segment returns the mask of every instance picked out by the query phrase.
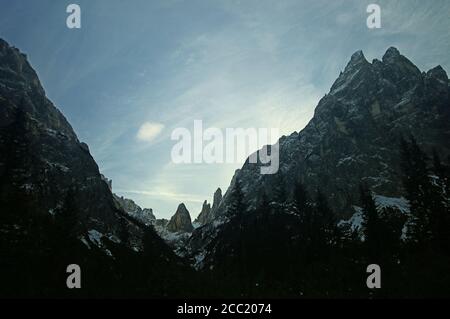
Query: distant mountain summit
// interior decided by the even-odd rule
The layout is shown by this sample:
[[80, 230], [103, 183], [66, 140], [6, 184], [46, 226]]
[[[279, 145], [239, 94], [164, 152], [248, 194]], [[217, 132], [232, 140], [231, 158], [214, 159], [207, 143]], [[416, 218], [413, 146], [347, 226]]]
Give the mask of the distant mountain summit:
[[156, 222], [156, 218], [151, 208], [142, 208], [133, 201], [133, 200], [125, 198], [122, 196], [118, 196], [114, 194], [114, 198], [117, 202], [119, 207], [123, 209], [127, 213], [141, 222], [147, 225], [151, 225]]
[[202, 209], [199, 215], [195, 221], [194, 223], [196, 223], [200, 225], [201, 226], [210, 222], [213, 221], [215, 215], [222, 199], [222, 191], [219, 187], [214, 194], [213, 199], [213, 204], [211, 208], [211, 206], [206, 200], [203, 204]]
[[189, 211], [187, 209], [183, 202], [178, 207], [176, 212], [172, 217], [167, 225], [167, 229], [171, 232], [192, 232], [193, 228]]
[[202, 208], [200, 213], [194, 222], [194, 224], [203, 225], [208, 222], [209, 218], [210, 220], [211, 208], [211, 204], [208, 203], [206, 199], [203, 203]]

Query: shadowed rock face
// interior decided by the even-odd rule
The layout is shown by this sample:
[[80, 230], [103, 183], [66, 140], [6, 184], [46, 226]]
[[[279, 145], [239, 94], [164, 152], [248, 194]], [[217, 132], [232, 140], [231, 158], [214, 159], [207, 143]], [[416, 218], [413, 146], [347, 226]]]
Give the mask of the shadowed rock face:
[[12, 211], [3, 213], [20, 214], [20, 211], [13, 211], [16, 203], [30, 207], [35, 214], [55, 215], [64, 209], [66, 199], [69, 193], [74, 199], [79, 225], [78, 234], [82, 236], [92, 229], [107, 236], [116, 236], [124, 225], [134, 234], [139, 237], [141, 232], [138, 226], [124, 218], [124, 212], [114, 202], [110, 187], [100, 174], [98, 166], [92, 157], [86, 144], [79, 141], [73, 129], [61, 112], [48, 100], [36, 74], [24, 55], [4, 41], [0, 39], [0, 202], [8, 204]]
[[205, 200], [202, 206], [202, 209], [200, 213], [195, 221], [195, 223], [198, 223], [199, 225], [203, 225], [209, 221], [211, 210], [211, 205]]
[[[300, 180], [309, 192], [314, 195], [318, 188], [326, 195], [338, 218], [349, 218], [354, 211], [352, 206], [359, 203], [359, 185], [365, 182], [376, 194], [394, 197], [402, 196], [403, 192], [400, 176], [399, 160], [400, 138], [413, 135], [421, 146], [430, 154], [433, 147], [438, 150], [442, 158], [446, 158], [450, 153], [450, 85], [446, 72], [439, 66], [423, 73], [395, 48], [389, 48], [381, 60], [374, 59], [372, 63], [368, 62], [361, 51], [354, 53], [347, 66], [332, 86], [330, 92], [319, 101], [312, 119], [303, 130], [280, 138], [280, 167], [278, 173], [271, 175], [260, 175], [260, 164], [252, 164], [247, 161], [240, 170], [236, 171], [230, 185], [215, 214], [214, 221], [195, 230], [189, 242], [191, 252], [202, 251], [214, 237], [220, 236], [219, 228], [230, 220], [227, 212], [232, 203], [232, 196], [238, 179], [243, 195], [243, 201], [249, 209], [257, 207], [264, 193], [270, 202], [289, 201], [295, 184]], [[284, 195], [285, 199], [280, 199], [280, 194]]]
[[122, 196], [118, 196], [114, 194], [113, 196], [119, 207], [123, 209], [126, 213], [135, 218], [146, 225], [150, 225], [155, 223], [156, 219], [155, 215], [153, 214], [153, 210], [150, 208], [142, 208], [133, 201], [133, 200], [125, 198]]
[[167, 225], [167, 230], [171, 232], [192, 232], [193, 228], [190, 215], [187, 209], [183, 203], [178, 206], [178, 207], [176, 212]]
[[[399, 141], [401, 136], [407, 137], [413, 135], [427, 152], [436, 147], [443, 158], [450, 154], [450, 87], [446, 72], [439, 66], [425, 73], [421, 71], [395, 48], [389, 48], [381, 61], [375, 59], [372, 63], [368, 62], [361, 51], [355, 53], [346, 67], [332, 86], [330, 92], [319, 101], [313, 118], [301, 132], [280, 138], [280, 171], [273, 175], [261, 175], [259, 165], [246, 162], [241, 170], [237, 171], [235, 177], [241, 181], [245, 199], [251, 205], [257, 203], [264, 191], [271, 199], [275, 199], [274, 193], [281, 188], [288, 198], [296, 181], [301, 181], [312, 194], [319, 188], [329, 197], [331, 205], [341, 217], [347, 217], [351, 211], [350, 206], [358, 202], [358, 188], [361, 182], [366, 183], [376, 193], [389, 196], [399, 196], [403, 193], [399, 175]], [[234, 187], [232, 183], [219, 209], [219, 214], [223, 214], [228, 204], [228, 195]]]
[[218, 188], [214, 194], [213, 199], [212, 212], [213, 216], [216, 212], [222, 200], [222, 192], [221, 188]]
[[219, 187], [214, 194], [213, 199], [213, 204], [211, 208], [210, 204], [205, 200], [203, 204], [202, 209], [198, 217], [198, 218], [194, 221], [200, 225], [203, 225], [213, 221], [215, 214], [216, 213], [222, 199], [222, 191]]

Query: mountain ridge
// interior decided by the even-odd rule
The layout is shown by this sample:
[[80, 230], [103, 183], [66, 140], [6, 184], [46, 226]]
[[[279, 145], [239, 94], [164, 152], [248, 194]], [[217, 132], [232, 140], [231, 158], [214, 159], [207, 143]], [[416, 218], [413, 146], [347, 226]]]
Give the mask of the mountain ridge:
[[[331, 87], [329, 92], [318, 103], [312, 119], [302, 130], [280, 138], [280, 168], [278, 173], [273, 175], [260, 175], [259, 169], [260, 164], [252, 164], [247, 161], [241, 169], [237, 170], [222, 201], [215, 221], [195, 230], [189, 243], [191, 255], [202, 254], [212, 238], [217, 236], [220, 227], [229, 222], [231, 216], [227, 213], [232, 205], [232, 196], [238, 180], [242, 190], [244, 202], [251, 208], [256, 208], [263, 197], [267, 196], [269, 201], [282, 202], [291, 200], [294, 184], [301, 182], [312, 195], [319, 189], [329, 197], [330, 204], [340, 219], [349, 219], [355, 212], [354, 206], [359, 204], [358, 194], [361, 182], [368, 185], [376, 194], [389, 197], [401, 197], [404, 192], [399, 173], [398, 160], [400, 156], [398, 148], [401, 136], [415, 136], [422, 147], [429, 151], [436, 147], [445, 158], [450, 154], [450, 131], [448, 125], [450, 121], [450, 86], [447, 74], [439, 65], [423, 73], [396, 48], [390, 47], [383, 56], [382, 61], [375, 59], [369, 64], [362, 51], [355, 52], [346, 66]], [[284, 199], [277, 198], [280, 194], [284, 194]]]
[[[109, 183], [101, 175], [97, 164], [90, 153], [88, 146], [80, 141], [69, 122], [53, 103], [48, 99], [36, 73], [23, 53], [0, 38], [0, 204], [2, 208], [0, 225], [3, 243], [11, 242], [12, 247], [23, 241], [27, 241], [25, 237], [16, 238], [10, 227], [26, 232], [36, 232], [43, 225], [51, 230], [46, 233], [38, 231], [36, 241], [50, 241], [49, 245], [53, 245], [51, 239], [53, 228], [66, 229], [66, 233], [59, 236], [70, 238], [82, 245], [93, 255], [98, 249], [107, 258], [112, 257], [110, 245], [119, 246], [130, 251], [143, 251], [145, 235], [148, 249], [152, 246], [163, 256], [163, 260], [177, 260], [173, 252], [155, 232], [140, 222], [128, 216], [122, 208], [116, 204]], [[47, 261], [43, 257], [49, 248], [43, 245], [34, 252], [43, 263]]]

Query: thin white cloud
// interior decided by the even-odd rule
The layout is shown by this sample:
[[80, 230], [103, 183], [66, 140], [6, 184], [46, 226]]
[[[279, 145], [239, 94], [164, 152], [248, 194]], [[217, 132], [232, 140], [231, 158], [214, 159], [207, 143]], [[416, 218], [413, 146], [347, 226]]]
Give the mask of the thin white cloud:
[[147, 122], [143, 124], [142, 124], [137, 134], [137, 139], [141, 141], [150, 142], [154, 140], [162, 131], [164, 129], [164, 125], [160, 123], [151, 122]]

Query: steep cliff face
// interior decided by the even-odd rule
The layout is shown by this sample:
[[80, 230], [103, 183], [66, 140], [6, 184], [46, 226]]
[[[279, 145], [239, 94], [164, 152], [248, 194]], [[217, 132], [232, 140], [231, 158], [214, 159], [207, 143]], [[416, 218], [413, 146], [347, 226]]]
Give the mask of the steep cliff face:
[[199, 215], [195, 221], [195, 223], [196, 223], [201, 226], [213, 221], [214, 217], [217, 212], [219, 206], [222, 199], [222, 191], [219, 187], [214, 194], [213, 199], [213, 204], [211, 208], [210, 204], [205, 200], [205, 201], [202, 207], [202, 210]]
[[295, 183], [300, 181], [312, 195], [319, 189], [326, 195], [339, 218], [348, 218], [354, 213], [353, 206], [358, 204], [358, 188], [361, 183], [368, 185], [376, 194], [391, 197], [400, 197], [404, 193], [400, 179], [399, 158], [399, 146], [401, 137], [413, 135], [428, 153], [435, 147], [444, 158], [450, 153], [450, 85], [446, 72], [439, 66], [423, 73], [395, 48], [388, 48], [381, 61], [376, 59], [372, 63], [368, 62], [361, 51], [355, 52], [344, 70], [332, 86], [330, 92], [319, 101], [313, 118], [301, 132], [281, 137], [279, 141], [280, 159], [280, 169], [275, 175], [260, 175], [260, 164], [251, 164], [247, 161], [240, 170], [236, 171], [230, 186], [217, 210], [214, 221], [194, 231], [190, 244], [191, 253], [202, 254], [212, 238], [220, 237], [221, 225], [228, 223], [232, 196], [238, 180], [243, 194], [243, 201], [248, 208], [255, 208], [265, 195], [270, 202], [283, 203], [291, 198]]
[[173, 232], [181, 232], [188, 233], [193, 231], [193, 228], [190, 215], [189, 212], [186, 207], [182, 202], [178, 207], [176, 212], [172, 217], [166, 227], [168, 231]]
[[64, 200], [69, 190], [73, 190], [84, 226], [88, 228], [94, 228], [105, 233], [114, 232], [114, 224], [120, 217], [112, 202], [112, 196], [106, 183], [102, 180], [97, 166], [90, 153], [86, 144], [80, 143], [72, 128], [60, 111], [47, 99], [36, 74], [28, 63], [25, 56], [16, 49], [9, 47], [6, 42], [0, 41], [0, 100], [2, 107], [0, 115], [0, 155], [1, 195], [2, 200], [11, 200], [17, 192], [27, 196], [32, 206], [40, 213], [56, 212], [64, 206]]
[[202, 206], [202, 209], [200, 213], [194, 222], [194, 224], [203, 225], [209, 220], [211, 212], [211, 205], [205, 200]]
[[136, 248], [141, 247], [142, 228], [127, 217], [124, 211], [114, 202], [109, 183], [104, 180], [95, 161], [92, 157], [86, 144], [79, 141], [71, 126], [63, 115], [46, 96], [37, 75], [28, 62], [25, 55], [15, 48], [11, 47], [4, 41], [0, 39], [0, 201], [3, 207], [1, 215], [11, 217], [12, 222], [18, 222], [26, 209], [33, 213], [26, 216], [52, 216], [56, 218], [69, 209], [76, 213], [76, 236], [91, 244], [99, 243], [97, 239], [108, 238], [118, 242], [120, 235], [129, 232], [129, 245]]

